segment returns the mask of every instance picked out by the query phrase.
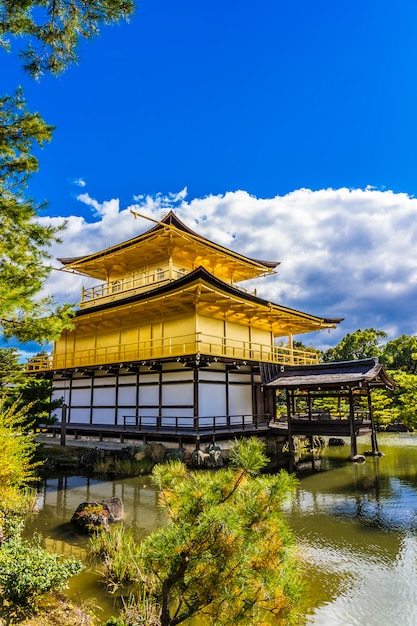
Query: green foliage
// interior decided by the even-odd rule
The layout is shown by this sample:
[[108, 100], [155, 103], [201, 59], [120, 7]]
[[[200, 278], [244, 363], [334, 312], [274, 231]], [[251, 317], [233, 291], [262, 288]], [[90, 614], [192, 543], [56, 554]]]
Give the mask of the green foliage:
[[408, 373], [404, 371], [389, 372], [393, 379], [398, 385], [391, 394], [392, 402], [392, 406], [395, 408], [398, 421], [400, 421], [410, 428], [417, 428], [417, 375]]
[[161, 626], [160, 617], [159, 619], [160, 610], [158, 605], [150, 601], [145, 591], [144, 591], [139, 601], [139, 603], [136, 597], [132, 594], [125, 603], [121, 614], [122, 622], [116, 626]]
[[149, 599], [160, 608], [160, 622], [162, 626], [172, 626], [180, 623], [197, 613], [207, 616], [210, 624], [291, 624], [296, 618], [301, 587], [298, 568], [292, 552], [292, 538], [282, 513], [282, 503], [295, 486], [296, 480], [284, 472], [274, 475], [259, 475], [267, 461], [262, 444], [253, 439], [234, 443], [231, 455], [232, 467], [211, 473], [201, 472], [188, 473], [186, 467], [179, 462], [156, 466], [153, 471], [153, 480], [160, 490], [160, 503], [169, 518], [168, 525], [152, 533], [141, 545], [141, 561]]
[[63, 404], [63, 399], [51, 400], [52, 388], [52, 381], [44, 378], [40, 379], [34, 378], [30, 376], [26, 376], [24, 383], [17, 389], [19, 395], [16, 395], [19, 404], [28, 408], [27, 413], [27, 423], [33, 429], [38, 428], [41, 424], [45, 425], [56, 423], [56, 417], [54, 417], [54, 410]]
[[411, 428], [417, 427], [417, 337], [413, 336], [402, 335], [393, 340], [383, 343], [387, 336], [384, 332], [371, 328], [363, 331], [359, 330], [347, 335], [336, 347], [328, 350], [323, 356], [325, 361], [353, 360], [373, 356], [378, 357], [381, 363], [389, 370], [389, 374], [398, 385], [394, 390], [380, 389], [374, 389], [372, 393], [372, 400], [374, 415], [377, 422], [382, 425], [399, 421]]
[[413, 336], [402, 335], [397, 338], [386, 343], [383, 349], [382, 359], [381, 359], [386, 368], [394, 370], [402, 370], [412, 374], [416, 374], [417, 364], [417, 337]]
[[229, 462], [232, 468], [242, 470], [250, 476], [255, 476], [259, 474], [263, 468], [267, 465], [269, 461], [268, 457], [264, 453], [264, 449], [254, 437], [249, 439], [240, 439], [235, 440], [229, 455]]
[[323, 355], [323, 360], [326, 362], [345, 361], [362, 359], [372, 357], [380, 357], [382, 353], [382, 342], [387, 339], [387, 334], [382, 331], [371, 328], [362, 331], [360, 329], [348, 334], [341, 340], [337, 346], [326, 351]]
[[139, 547], [133, 537], [131, 530], [127, 530], [122, 526], [110, 528], [109, 532], [101, 531], [90, 536], [89, 543], [89, 549], [91, 554], [96, 558], [100, 558], [102, 564], [100, 570], [110, 593], [113, 593], [121, 587], [135, 583], [141, 583], [143, 579], [139, 564]]
[[42, 206], [26, 196], [27, 179], [38, 169], [38, 161], [32, 153], [35, 146], [41, 147], [51, 139], [53, 128], [45, 123], [37, 113], [29, 113], [21, 89], [12, 96], [0, 96], [0, 324], [6, 337], [15, 336], [22, 341], [35, 340], [39, 341], [56, 339], [63, 328], [69, 327], [74, 308], [67, 305], [56, 306], [51, 298], [36, 298], [50, 272], [46, 262], [49, 257], [47, 248], [54, 241], [58, 240], [58, 234], [64, 225], [56, 227], [42, 224], [38, 219]]
[[65, 588], [69, 577], [80, 572], [82, 568], [82, 564], [74, 559], [62, 560], [59, 555], [49, 553], [41, 547], [39, 538], [34, 538], [31, 543], [23, 540], [19, 535], [12, 537], [0, 547], [0, 594], [3, 599], [16, 605], [35, 608], [38, 596], [52, 590], [60, 590]]
[[401, 420], [400, 411], [396, 402], [395, 401], [396, 391], [393, 391], [385, 389], [374, 389], [372, 392], [372, 401], [373, 413], [376, 423], [380, 425], [385, 425], [392, 422], [396, 422]]
[[45, 424], [54, 423], [53, 411], [62, 404], [62, 400], [57, 400], [51, 401], [52, 385], [52, 381], [45, 379], [39, 379], [29, 376], [25, 376], [23, 370], [23, 365], [18, 361], [19, 354], [17, 350], [13, 348], [0, 348], [0, 398], [4, 400], [4, 406], [9, 407], [14, 404], [18, 409], [25, 406], [25, 423], [21, 422], [21, 427], [25, 427], [26, 430], [30, 428], [36, 428], [41, 424]]
[[19, 362], [19, 353], [17, 349], [13, 348], [0, 348], [0, 397], [8, 396], [12, 394], [17, 387], [24, 384], [25, 378], [23, 371], [23, 367]]
[[18, 501], [21, 488], [33, 482], [36, 478], [35, 470], [39, 466], [39, 462], [33, 462], [33, 456], [37, 446], [32, 435], [25, 433], [23, 427], [27, 422], [27, 410], [23, 408], [17, 408], [16, 403], [6, 408], [4, 400], [0, 400], [0, 483], [2, 487], [0, 491], [0, 509], [10, 508], [8, 504]]
[[98, 34], [101, 25], [115, 22], [132, 14], [134, 7], [132, 0], [88, 0], [84, 3], [73, 0], [29, 0], [25, 2], [17, 2], [13, 0], [2, 0], [0, 12], [0, 47], [11, 49], [10, 43], [6, 38], [8, 34], [12, 35], [14, 40], [19, 36], [24, 38], [24, 48], [20, 53], [25, 70], [36, 78], [45, 72], [60, 73], [71, 63], [77, 61], [77, 47], [81, 38], [89, 38]]
[[[53, 127], [45, 123], [38, 113], [29, 112], [21, 88], [13, 94], [0, 97], [0, 322], [5, 338], [15, 336], [21, 341], [52, 341], [58, 338], [64, 328], [71, 328], [71, 319], [74, 313], [73, 307], [69, 305], [58, 306], [52, 298], [39, 298], [40, 291], [50, 271], [47, 262], [49, 258], [48, 248], [56, 240], [64, 224], [57, 226], [42, 224], [38, 217], [46, 205], [35, 201], [27, 196], [27, 184], [31, 175], [38, 170], [38, 159], [33, 155], [34, 148], [41, 147], [51, 140]], [[56, 74], [64, 70], [67, 65], [77, 60], [77, 46], [81, 38], [88, 38], [98, 33], [101, 25], [127, 18], [133, 11], [133, 0], [88, 0], [84, 3], [73, 0], [29, 0], [22, 2], [3, 0], [0, 4], [0, 46], [7, 50], [14, 49], [7, 37], [11, 36], [14, 45], [22, 37], [23, 47], [20, 53], [25, 70], [35, 77], [45, 72]]]
[[93, 473], [101, 475], [108, 475], [122, 477], [140, 476], [148, 473], [154, 464], [151, 459], [147, 458], [140, 460], [136, 460], [133, 458], [128, 458], [124, 459], [107, 457], [96, 462], [93, 467]]

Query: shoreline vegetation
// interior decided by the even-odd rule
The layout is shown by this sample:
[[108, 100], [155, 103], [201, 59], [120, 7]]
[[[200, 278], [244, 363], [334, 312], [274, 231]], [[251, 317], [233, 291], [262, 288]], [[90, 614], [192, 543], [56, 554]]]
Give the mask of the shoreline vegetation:
[[[244, 612], [237, 589], [245, 588], [244, 606], [256, 616], [255, 624], [269, 623], [267, 615], [274, 615], [275, 624], [299, 623], [303, 582], [294, 569], [300, 569], [290, 531], [283, 522], [281, 512], [282, 499], [293, 491], [292, 477], [285, 473], [266, 474], [268, 449], [251, 438], [233, 445], [227, 463], [225, 450], [217, 449], [212, 457], [217, 463], [201, 466], [193, 452], [165, 447], [159, 443], [117, 446], [117, 451], [40, 445], [35, 440], [37, 417], [33, 423], [33, 406], [17, 395], [20, 378], [5, 370], [0, 389], [0, 559], [0, 624], [47, 624], [45, 610], [52, 625], [73, 623], [87, 626], [100, 623], [92, 607], [77, 606], [63, 595], [68, 579], [83, 568], [79, 561], [62, 559], [44, 549], [39, 538], [22, 539], [22, 527], [33, 501], [33, 487], [40, 476], [78, 472], [107, 477], [139, 476], [151, 473], [160, 494], [161, 504], [170, 520], [167, 528], [158, 530], [140, 544], [135, 545], [128, 529], [95, 538], [94, 557], [100, 564], [109, 590], [126, 593], [124, 612], [108, 623], [119, 625], [142, 623], [169, 626], [180, 623], [199, 611], [208, 615], [208, 623], [226, 607], [234, 624], [242, 623]], [[373, 391], [374, 413], [380, 430], [403, 432], [417, 426], [416, 400], [417, 396], [417, 338], [403, 337], [380, 347], [381, 334], [369, 329], [348, 335], [336, 348], [322, 356], [328, 359], [362, 358], [361, 350], [388, 361], [397, 386], [393, 392]], [[280, 590], [280, 599], [270, 605], [266, 600], [258, 606], [259, 589], [268, 589], [268, 597], [273, 598], [272, 588]], [[331, 411], [330, 399], [323, 397], [319, 409]], [[268, 546], [255, 544], [258, 536], [269, 536]], [[192, 581], [201, 578], [203, 572], [207, 585], [193, 586]], [[213, 468], [217, 471], [195, 472], [194, 467]], [[267, 562], [275, 563], [275, 573], [264, 568]], [[232, 583], [235, 573], [239, 578], [232, 590], [226, 583]], [[13, 355], [9, 364], [12, 371], [15, 364]], [[208, 450], [203, 454], [206, 461], [211, 458]], [[0, 357], [6, 359], [7, 350], [2, 350]]]
[[[258, 624], [298, 624], [303, 584], [291, 532], [284, 521], [282, 503], [294, 489], [297, 481], [285, 472], [264, 474], [268, 459], [264, 453], [264, 445], [253, 438], [232, 443], [228, 465], [213, 472], [190, 471], [182, 461], [172, 459], [153, 467], [152, 480], [160, 492], [160, 503], [169, 520], [168, 526], [155, 531], [138, 545], [130, 531], [122, 526], [111, 528], [109, 533], [94, 533], [90, 541], [92, 555], [101, 571], [108, 591], [124, 595], [121, 614], [109, 620], [106, 624], [172, 626], [184, 622], [195, 614], [206, 615], [208, 620], [219, 619], [243, 623], [249, 619]], [[70, 576], [78, 573], [84, 565], [74, 559], [63, 559], [43, 548], [39, 537], [22, 539], [25, 510], [18, 514], [2, 501], [3, 542], [0, 548], [0, 596], [2, 600], [0, 624], [83, 624], [87, 626], [99, 623], [92, 609], [66, 601], [62, 593]], [[33, 483], [39, 463], [28, 460], [26, 485]], [[31, 490], [24, 495], [20, 484], [20, 504], [30, 511]], [[33, 435], [23, 435], [17, 439], [20, 443], [27, 437], [33, 446]], [[124, 466], [123, 473], [132, 468], [131, 462]]]

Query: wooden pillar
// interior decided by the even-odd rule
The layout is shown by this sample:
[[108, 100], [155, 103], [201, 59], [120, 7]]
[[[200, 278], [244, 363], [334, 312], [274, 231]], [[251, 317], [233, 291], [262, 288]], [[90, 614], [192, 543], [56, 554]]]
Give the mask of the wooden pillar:
[[[308, 418], [311, 423], [312, 417], [312, 402], [310, 390], [308, 390], [307, 393], [307, 404]], [[314, 451], [314, 436], [312, 433], [309, 438], [310, 446], [311, 450]]]
[[160, 428], [162, 424], [162, 406], [163, 398], [162, 377], [162, 366], [161, 364], [158, 374], [158, 411], [157, 424], [157, 428]]
[[357, 444], [355, 431], [354, 418], [354, 400], [352, 390], [353, 389], [349, 388], [349, 413], [350, 429], [351, 451], [351, 459], [357, 455]]
[[95, 373], [93, 370], [90, 381], [91, 386], [90, 391], [90, 404], [89, 417], [89, 421], [90, 425], [93, 424], [93, 416], [94, 396], [94, 387], [95, 379], [94, 377]]
[[[199, 371], [197, 367], [194, 367], [193, 372], [193, 410], [194, 426], [195, 434], [198, 435], [199, 431]], [[196, 449], [199, 449], [199, 436], [197, 441], [196, 439]]]
[[[293, 393], [286, 389], [287, 418], [287, 424], [288, 440], [290, 460], [289, 465], [289, 469], [291, 473], [293, 471], [294, 455], [294, 448], [292, 435], [291, 420], [291, 398], [293, 401]], [[290, 399], [290, 392], [292, 396]]]
[[290, 364], [293, 365], [294, 363], [293, 341], [293, 336], [291, 332], [289, 332], [288, 335], [289, 354], [290, 360]]
[[368, 408], [371, 424], [371, 434], [372, 454], [377, 455], [379, 451], [378, 447], [376, 431], [374, 419], [372, 403], [371, 394], [370, 388], [368, 386], [367, 392], [368, 404]]
[[61, 426], [61, 433], [60, 444], [63, 448], [66, 444], [66, 433], [67, 413], [67, 405], [63, 403], [62, 407]]

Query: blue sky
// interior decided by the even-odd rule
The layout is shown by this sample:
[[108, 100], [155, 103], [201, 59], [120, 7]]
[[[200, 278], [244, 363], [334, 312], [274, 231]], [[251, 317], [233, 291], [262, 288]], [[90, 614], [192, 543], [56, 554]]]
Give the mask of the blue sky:
[[[57, 127], [52, 143], [40, 152], [40, 171], [30, 184], [33, 197], [49, 200], [48, 216], [69, 218], [63, 245], [53, 253], [66, 257], [82, 249], [90, 252], [138, 233], [149, 225], [132, 221], [127, 210], [133, 203], [155, 218], [173, 206], [192, 228], [246, 254], [282, 261], [279, 274], [264, 288], [277, 302], [317, 314], [347, 318], [340, 330], [315, 342], [321, 345], [335, 344], [347, 331], [373, 326], [387, 331], [391, 337], [417, 332], [415, 317], [417, 302], [416, 256], [417, 128], [417, 0], [300, 1], [261, 0], [257, 3], [245, 1], [141, 0], [131, 22], [103, 28], [100, 36], [80, 46], [80, 62], [58, 78], [44, 77], [37, 83], [24, 75], [16, 58], [2, 52], [2, 92], [10, 92], [21, 83], [31, 108]], [[51, 280], [47, 287], [61, 300], [76, 300], [78, 285]]]

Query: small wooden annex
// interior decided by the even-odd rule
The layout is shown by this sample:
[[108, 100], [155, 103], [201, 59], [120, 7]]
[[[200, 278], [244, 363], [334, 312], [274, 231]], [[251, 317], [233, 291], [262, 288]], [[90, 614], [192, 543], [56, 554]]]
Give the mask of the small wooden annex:
[[94, 285], [83, 288], [73, 330], [64, 332], [55, 345], [52, 355], [32, 358], [26, 367], [31, 374], [53, 378], [54, 398], [65, 398], [68, 423], [92, 427], [128, 428], [140, 431], [178, 431], [195, 433], [204, 429], [234, 432], [266, 426], [275, 413], [275, 392], [263, 392], [259, 364], [315, 364], [318, 356], [313, 352], [296, 350], [293, 345], [293, 336], [335, 327], [342, 319], [319, 317], [285, 307], [242, 287], [242, 282], [274, 273], [278, 263], [250, 258], [209, 241], [191, 230], [171, 211], [162, 220], [135, 238], [87, 256], [60, 259], [64, 267], [94, 280]]
[[[293, 435], [305, 436], [324, 435], [338, 437], [349, 436], [351, 445], [351, 458], [357, 456], [357, 436], [371, 434], [372, 454], [378, 454], [378, 448], [375, 424], [373, 414], [371, 391], [376, 388], [394, 389], [395, 383], [389, 377], [376, 357], [352, 361], [323, 363], [307, 366], [278, 366], [274, 364], [261, 364], [262, 381], [266, 388], [286, 392], [286, 421], [275, 425], [275, 430], [286, 434], [291, 448]], [[334, 398], [347, 401], [349, 408], [348, 414], [332, 415], [328, 412], [318, 411], [315, 405], [315, 399], [327, 399]], [[302, 400], [302, 411], [299, 407], [299, 400]], [[364, 399], [366, 404], [360, 401]]]

